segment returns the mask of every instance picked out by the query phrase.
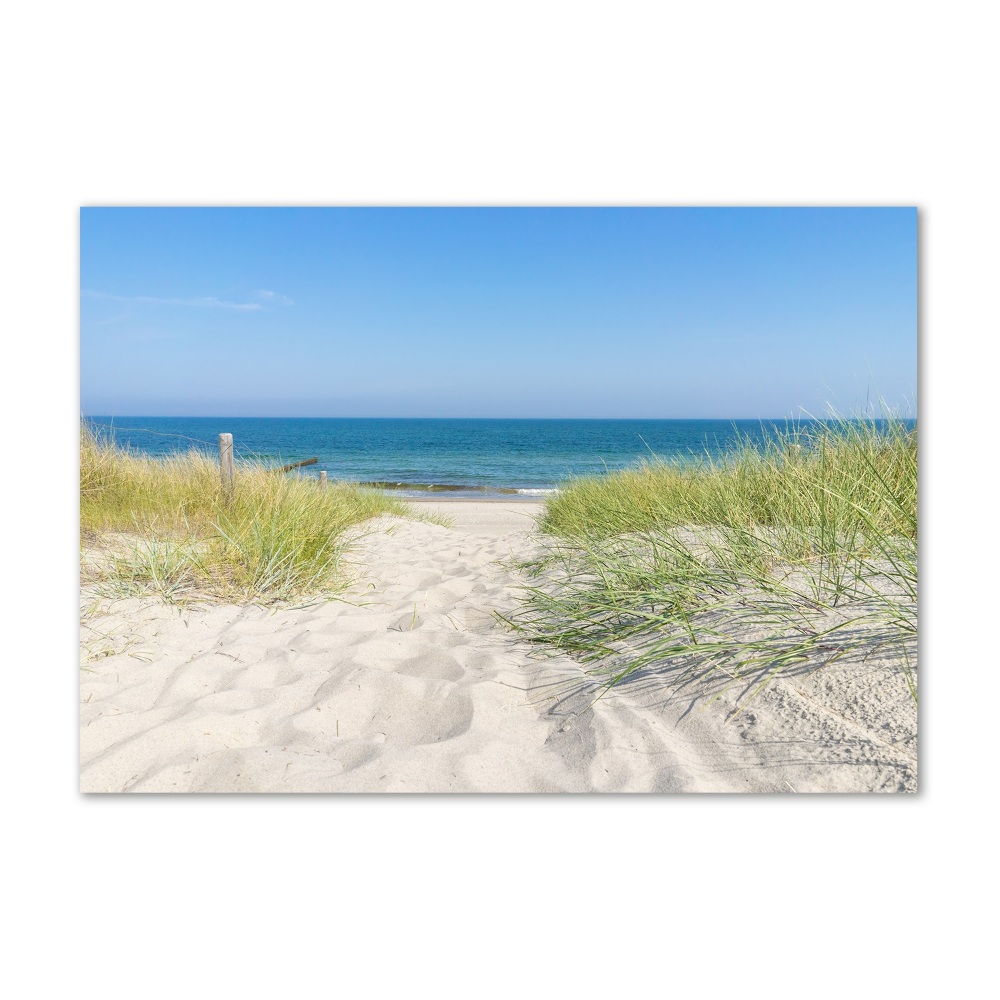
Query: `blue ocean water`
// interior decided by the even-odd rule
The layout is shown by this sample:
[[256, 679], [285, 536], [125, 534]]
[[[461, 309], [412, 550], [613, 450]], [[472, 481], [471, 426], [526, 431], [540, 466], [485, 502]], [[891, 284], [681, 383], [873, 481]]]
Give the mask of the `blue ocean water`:
[[740, 438], [758, 442], [787, 425], [754, 421], [698, 420], [657, 420], [264, 418], [94, 417], [86, 418], [106, 432], [112, 430], [116, 443], [156, 457], [197, 448], [216, 456], [219, 432], [233, 433], [235, 456], [281, 465], [316, 457], [319, 462], [299, 470], [300, 475], [315, 476], [325, 470], [329, 477], [392, 488], [397, 495], [427, 496], [429, 492], [458, 497], [524, 499], [542, 497], [574, 477], [596, 475], [629, 467], [654, 457], [673, 461], [720, 456]]

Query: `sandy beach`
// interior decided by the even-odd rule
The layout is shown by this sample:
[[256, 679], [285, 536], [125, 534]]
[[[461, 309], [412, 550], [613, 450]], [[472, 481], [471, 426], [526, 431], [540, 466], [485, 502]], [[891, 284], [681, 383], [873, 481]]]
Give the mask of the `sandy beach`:
[[[594, 702], [595, 682], [567, 656], [543, 657], [496, 621], [491, 612], [512, 610], [525, 580], [515, 564], [541, 551], [534, 519], [543, 506], [536, 502], [425, 501], [418, 508], [451, 518], [451, 527], [387, 517], [366, 524], [351, 551], [352, 587], [337, 600], [289, 609], [211, 604], [177, 606], [133, 599], [104, 604], [82, 632], [85, 655], [81, 679], [80, 787], [83, 792], [850, 792], [916, 790], [916, 710], [896, 663], [838, 662], [815, 673], [778, 678], [743, 711], [733, 717], [734, 692], [672, 691], [653, 675], [638, 676]], [[94, 595], [84, 590], [82, 604], [92, 604]]]

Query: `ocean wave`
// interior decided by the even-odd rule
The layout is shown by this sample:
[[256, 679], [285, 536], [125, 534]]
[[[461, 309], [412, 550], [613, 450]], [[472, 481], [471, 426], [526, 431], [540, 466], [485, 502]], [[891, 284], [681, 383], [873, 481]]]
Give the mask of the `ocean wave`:
[[360, 486], [376, 489], [398, 491], [409, 493], [435, 493], [439, 492], [456, 493], [478, 493], [512, 495], [547, 495], [560, 492], [553, 488], [519, 488], [484, 485], [441, 483], [425, 483], [405, 481], [391, 481], [379, 480], [360, 482]]

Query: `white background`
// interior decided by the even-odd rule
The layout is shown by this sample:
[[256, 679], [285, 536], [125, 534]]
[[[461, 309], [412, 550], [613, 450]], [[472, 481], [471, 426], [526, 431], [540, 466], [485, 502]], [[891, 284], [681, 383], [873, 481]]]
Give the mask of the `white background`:
[[[550, 996], [561, 992], [830, 997], [972, 992], [986, 970], [988, 925], [975, 912], [996, 890], [995, 830], [987, 824], [996, 778], [995, 495], [982, 487], [995, 445], [997, 236], [996, 61], [984, 4], [842, 3], [702, 3], [682, 11], [663, 3], [201, 3], [162, 6], [93, 2], [72, 10], [39, 5], [6, 15], [0, 42], [5, 124], [3, 253], [5, 486], [3, 714], [8, 975], [21, 983], [17, 996], [175, 997], [305, 995]], [[921, 786], [916, 797], [93, 797], [78, 795], [76, 624], [79, 207], [107, 205], [918, 205], [921, 243], [920, 382], [922, 581]]]

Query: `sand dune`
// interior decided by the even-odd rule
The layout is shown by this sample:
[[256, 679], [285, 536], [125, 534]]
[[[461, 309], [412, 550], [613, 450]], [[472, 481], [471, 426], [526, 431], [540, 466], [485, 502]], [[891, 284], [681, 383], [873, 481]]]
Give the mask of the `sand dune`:
[[498, 624], [491, 613], [513, 609], [524, 580], [513, 563], [540, 550], [532, 518], [542, 507], [534, 502], [426, 503], [454, 520], [451, 527], [394, 519], [373, 521], [352, 550], [356, 581], [342, 600], [284, 609], [211, 605], [178, 607], [134, 599], [109, 605], [95, 622], [113, 655], [88, 660], [81, 674], [81, 790], [85, 792], [568, 792], [891, 791], [916, 789], [916, 713], [897, 665], [890, 663], [840, 663], [808, 676], [780, 678], [735, 719], [729, 718], [735, 695], [727, 692], [711, 705], [694, 691], [670, 691], [655, 676], [640, 676], [593, 704], [594, 684], [568, 656], [543, 659]]

